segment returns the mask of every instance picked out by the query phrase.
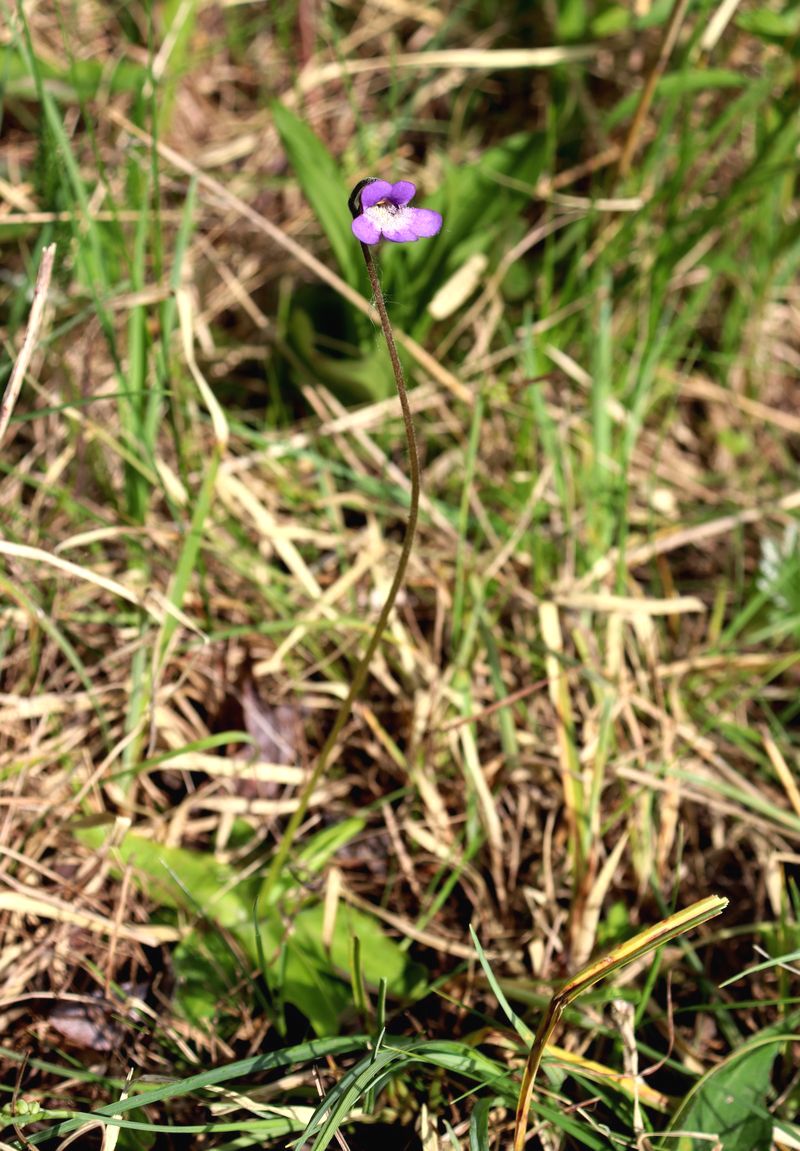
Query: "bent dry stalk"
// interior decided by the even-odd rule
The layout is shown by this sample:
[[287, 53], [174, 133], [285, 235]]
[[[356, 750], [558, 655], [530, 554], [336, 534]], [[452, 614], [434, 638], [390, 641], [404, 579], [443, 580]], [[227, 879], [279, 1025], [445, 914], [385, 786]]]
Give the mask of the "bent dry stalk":
[[523, 1151], [527, 1135], [528, 1115], [535, 1082], [544, 1051], [565, 1009], [585, 991], [603, 978], [631, 962], [648, 954], [680, 935], [700, 925], [723, 911], [728, 906], [728, 899], [712, 894], [639, 933], [588, 965], [561, 986], [553, 995], [536, 1032], [525, 1066], [516, 1113], [513, 1151]]
[[339, 709], [313, 769], [301, 792], [297, 807], [290, 819], [269, 869], [261, 896], [269, 903], [274, 887], [287, 861], [298, 829], [308, 809], [313, 793], [326, 769], [335, 744], [365, 683], [371, 662], [381, 639], [405, 576], [417, 527], [420, 489], [420, 469], [414, 427], [402, 368], [371, 248], [383, 238], [397, 243], [411, 242], [438, 234], [442, 224], [442, 216], [433, 210], [412, 208], [410, 202], [416, 190], [412, 183], [404, 180], [394, 184], [369, 177], [356, 185], [348, 201], [353, 220], [352, 230], [360, 242], [376, 307], [389, 353], [401, 408], [408, 448], [411, 489], [409, 511], [401, 553], [390, 589], [366, 649], [355, 670], [347, 695]]

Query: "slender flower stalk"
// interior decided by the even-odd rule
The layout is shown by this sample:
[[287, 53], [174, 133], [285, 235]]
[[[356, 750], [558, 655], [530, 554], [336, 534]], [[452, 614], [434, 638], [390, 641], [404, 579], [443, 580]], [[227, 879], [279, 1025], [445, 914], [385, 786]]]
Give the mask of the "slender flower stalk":
[[353, 219], [353, 231], [360, 242], [376, 307], [390, 357], [407, 439], [411, 488], [408, 518], [400, 556], [390, 589], [367, 646], [356, 668], [346, 697], [340, 706], [314, 767], [300, 794], [298, 805], [288, 823], [265, 880], [262, 897], [268, 904], [276, 883], [286, 865], [298, 829], [307, 812], [313, 793], [324, 774], [337, 740], [365, 683], [372, 660], [377, 649], [404, 580], [415, 536], [418, 519], [420, 488], [420, 471], [415, 431], [403, 371], [371, 247], [383, 237], [394, 242], [409, 242], [438, 233], [442, 223], [441, 215], [431, 210], [410, 208], [409, 204], [415, 192], [415, 186], [406, 180], [394, 184], [370, 178], [359, 182], [350, 197], [349, 205]]

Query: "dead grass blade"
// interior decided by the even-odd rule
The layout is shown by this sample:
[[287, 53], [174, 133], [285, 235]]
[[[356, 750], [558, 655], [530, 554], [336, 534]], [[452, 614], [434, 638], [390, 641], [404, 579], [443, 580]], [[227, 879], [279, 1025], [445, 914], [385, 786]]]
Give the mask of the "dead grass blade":
[[44, 249], [34, 289], [32, 304], [25, 336], [0, 405], [0, 445], [3, 440], [34, 351], [43, 323], [45, 306], [56, 253], [56, 244], [52, 243]]
[[151, 590], [147, 595], [141, 596], [118, 581], [101, 575], [91, 569], [79, 565], [36, 547], [13, 543], [7, 540], [0, 539], [0, 555], [30, 561], [52, 567], [65, 574], [92, 584], [132, 604], [151, 615], [159, 623], [163, 621], [165, 615], [170, 615], [189, 630], [196, 632], [196, 626], [180, 611], [166, 601], [161, 602], [163, 610], [158, 609], [153, 600], [163, 598]]
[[[687, 528], [679, 528], [659, 536], [650, 542], [627, 549], [624, 556], [625, 565], [629, 568], [641, 566], [660, 556], [687, 546], [700, 544], [718, 536], [731, 532], [744, 525], [760, 522], [780, 513], [793, 511], [800, 508], [800, 488], [772, 503], [760, 505], [727, 515]], [[595, 581], [603, 579], [616, 570], [619, 554], [617, 549], [613, 549], [595, 563], [589, 572], [565, 591], [578, 591], [590, 587]]]
[[299, 81], [300, 90], [305, 93], [324, 84], [349, 77], [383, 71], [390, 72], [397, 68], [409, 68], [422, 72], [435, 69], [462, 69], [487, 72], [554, 67], [560, 64], [590, 59], [597, 53], [593, 45], [559, 46], [525, 49], [456, 49], [407, 53], [394, 56], [374, 56], [368, 59], [352, 59], [328, 63], [306, 71]]

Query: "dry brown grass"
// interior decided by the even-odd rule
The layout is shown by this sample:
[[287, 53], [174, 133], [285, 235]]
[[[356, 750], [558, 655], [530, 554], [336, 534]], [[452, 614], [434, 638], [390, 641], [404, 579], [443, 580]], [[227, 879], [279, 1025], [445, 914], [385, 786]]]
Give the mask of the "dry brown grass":
[[[319, 229], [287, 171], [262, 90], [302, 109], [334, 154], [353, 164], [353, 134], [366, 110], [379, 108], [390, 63], [415, 70], [414, 115], [437, 117], [442, 101], [499, 67], [491, 43], [419, 57], [444, 15], [420, 4], [357, 7], [334, 60], [299, 25], [296, 63], [269, 28], [238, 57], [226, 47], [223, 7], [208, 4], [198, 18], [195, 56], [171, 91], [170, 133], [159, 144], [163, 235], [173, 244], [187, 173], [200, 180], [194, 235], [183, 268], [184, 337], [171, 382], [181, 453], [165, 424], [152, 459], [138, 458], [115, 401], [115, 365], [84, 288], [75, 282], [69, 236], [50, 298], [51, 339], [34, 356], [1, 477], [0, 666], [0, 1024], [9, 1044], [51, 1061], [63, 1049], [100, 1074], [162, 1073], [255, 1051], [275, 1036], [243, 990], [240, 1018], [223, 1036], [191, 1026], [173, 1011], [170, 953], [201, 916], [189, 909], [166, 922], [157, 898], [115, 851], [126, 831], [258, 873], [311, 765], [392, 577], [407, 485], [395, 401], [348, 410], [325, 386], [309, 386], [291, 402], [304, 410], [293, 426], [263, 432], [257, 408], [265, 385], [260, 359], [280, 356], [277, 302], [285, 285], [319, 278], [369, 315], [372, 309], [326, 267]], [[341, 902], [369, 911], [413, 949], [448, 997], [411, 1005], [410, 1027], [460, 1035], [490, 1003], [466, 929], [471, 922], [510, 995], [565, 975], [607, 940], [603, 918], [618, 904], [633, 927], [660, 915], [654, 892], [686, 902], [714, 891], [731, 897], [727, 942], [708, 964], [715, 981], [732, 974], [751, 957], [735, 930], [786, 915], [786, 873], [797, 867], [800, 820], [794, 748], [778, 744], [770, 714], [798, 695], [796, 652], [786, 645], [717, 644], [731, 605], [725, 587], [758, 567], [760, 538], [790, 524], [800, 504], [796, 486], [798, 308], [792, 293], [770, 303], [748, 334], [749, 351], [724, 388], [704, 370], [662, 371], [665, 423], [655, 409], [630, 458], [627, 541], [584, 565], [593, 526], [582, 519], [579, 461], [591, 452], [591, 370], [558, 347], [544, 345], [553, 371], [538, 382], [575, 503], [568, 523], [552, 460], [536, 475], [519, 468], [517, 439], [529, 380], [520, 345], [504, 319], [503, 275], [559, 227], [553, 219], [528, 233], [439, 345], [440, 359], [407, 339], [419, 385], [411, 398], [426, 450], [422, 524], [403, 596], [327, 779], [314, 798], [303, 836], [359, 812], [367, 826], [318, 881], [330, 917]], [[126, 159], [143, 141], [123, 97], [105, 94], [91, 105], [94, 138], [75, 104], [64, 115], [82, 169], [102, 157], [107, 191], [92, 208], [96, 218], [125, 199]], [[36, 194], [31, 105], [23, 95], [7, 129], [3, 207], [27, 233], [2, 245], [13, 277], [45, 221], [64, 218]], [[196, 573], [181, 603], [171, 602], [174, 573], [208, 458], [223, 452]], [[69, 41], [84, 59], [115, 60], [118, 30], [107, 4], [79, 5]], [[125, 375], [131, 311], [143, 305], [154, 329], [170, 269], [136, 293], [122, 279], [108, 307]], [[476, 529], [463, 541], [454, 516], [469, 463], [468, 428], [479, 393], [487, 405], [467, 508]], [[30, 11], [32, 39], [42, 59], [63, 62], [63, 34], [49, 4]], [[124, 511], [124, 461], [132, 459], [155, 493], [140, 524]], [[32, 1062], [28, 1082], [58, 1099], [107, 1097], [106, 1090], [55, 1077]], [[676, 1027], [675, 1048], [713, 1054], [724, 1042], [711, 1022], [702, 1038]], [[464, 569], [467, 607], [461, 634], [452, 635], [454, 593]], [[553, 578], [543, 592], [535, 536], [545, 541]], [[395, 154], [402, 171], [419, 157], [412, 133]], [[441, 907], [431, 904], [444, 871], [459, 878]], [[252, 735], [253, 750], [231, 739], [214, 748], [214, 736], [241, 729]], [[79, 834], [97, 822], [110, 830], [101, 850]], [[229, 439], [212, 420], [216, 393], [226, 411]], [[590, 1050], [590, 1035], [568, 1036], [568, 1054]], [[623, 428], [630, 413], [613, 401], [611, 424]], [[370, 123], [374, 150], [394, 132]], [[0, 303], [7, 318], [16, 284], [8, 279]], [[590, 314], [596, 301], [577, 297], [569, 307]], [[638, 321], [634, 309], [621, 316], [619, 336]], [[696, 270], [688, 260], [676, 280], [676, 292]], [[750, 444], [745, 456], [729, 454], [737, 436]], [[140, 716], [133, 705], [146, 683], [149, 697]], [[241, 955], [242, 989], [254, 974]], [[757, 398], [746, 386], [764, 368]], [[504, 484], [527, 496], [500, 499]]]

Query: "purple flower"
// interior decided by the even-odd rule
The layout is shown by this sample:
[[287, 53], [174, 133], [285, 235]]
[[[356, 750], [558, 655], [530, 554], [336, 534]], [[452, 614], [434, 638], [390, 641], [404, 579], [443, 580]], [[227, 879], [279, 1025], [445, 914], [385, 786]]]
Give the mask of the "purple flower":
[[394, 242], [412, 242], [425, 237], [432, 237], [440, 231], [442, 224], [442, 216], [434, 210], [410, 207], [410, 203], [416, 192], [415, 185], [408, 181], [400, 181], [394, 184], [378, 179], [371, 179], [358, 184], [350, 200], [351, 210], [355, 218], [352, 223], [353, 234], [363, 243], [369, 245], [377, 244], [381, 238]]

